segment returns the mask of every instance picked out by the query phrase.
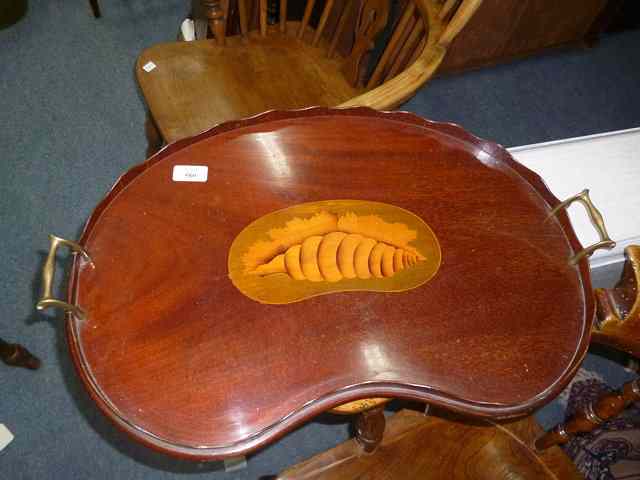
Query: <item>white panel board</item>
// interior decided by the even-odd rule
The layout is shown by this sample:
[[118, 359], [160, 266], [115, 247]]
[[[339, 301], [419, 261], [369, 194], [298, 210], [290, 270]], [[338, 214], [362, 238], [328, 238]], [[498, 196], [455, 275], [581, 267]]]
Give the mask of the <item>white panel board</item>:
[[[619, 244], [612, 251], [600, 250], [595, 253], [590, 261], [593, 268], [622, 260], [624, 246], [633, 243], [640, 243], [640, 128], [626, 130], [526, 146], [510, 148], [510, 152], [515, 159], [540, 175], [556, 197], [563, 200], [587, 188], [594, 203], [603, 215], [610, 237]], [[579, 204], [574, 204], [569, 209], [569, 216], [578, 237], [583, 245], [588, 245], [596, 241], [598, 237], [589, 220], [584, 208]]]

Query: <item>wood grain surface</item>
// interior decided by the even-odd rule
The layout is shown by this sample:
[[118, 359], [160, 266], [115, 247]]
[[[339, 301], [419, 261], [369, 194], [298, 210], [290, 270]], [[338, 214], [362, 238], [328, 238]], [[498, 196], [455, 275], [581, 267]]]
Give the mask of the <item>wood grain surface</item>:
[[[288, 109], [315, 106], [366, 106], [378, 109], [394, 108], [410, 98], [434, 73], [444, 57], [448, 45], [474, 14], [483, 0], [464, 0], [454, 5], [441, 17], [443, 3], [439, 0], [411, 0], [402, 3], [401, 21], [387, 26], [391, 18], [389, 0], [318, 1], [307, 0], [288, 4], [291, 15], [287, 18], [287, 2], [282, 2], [277, 24], [269, 25], [266, 0], [255, 1], [201, 0], [198, 4], [216, 39], [158, 44], [144, 50], [137, 61], [135, 72], [150, 115], [164, 140], [169, 143], [197, 134], [217, 124], [257, 114], [272, 109]], [[155, 131], [148, 130], [150, 151], [155, 151], [157, 140]], [[393, 31], [385, 48], [384, 26]], [[378, 62], [371, 49], [383, 51]], [[156, 66], [151, 72], [144, 68], [150, 61]], [[320, 15], [316, 22], [314, 12]]]
[[[340, 72], [342, 58], [327, 58], [325, 41], [312, 47], [310, 31], [307, 39], [298, 39], [292, 36], [299, 28], [300, 22], [288, 22], [288, 34], [280, 35], [276, 26], [268, 28], [272, 34], [263, 38], [259, 32], [253, 31], [248, 35], [250, 43], [243, 42], [240, 36], [226, 38], [227, 47], [223, 48], [210, 41], [178, 42], [156, 45], [144, 51], [137, 61], [137, 78], [153, 116], [164, 139], [169, 143], [197, 134], [218, 123], [245, 117], [277, 107], [282, 109], [297, 108], [313, 105], [337, 105], [356, 96], [361, 89], [353, 88]], [[159, 67], [147, 74], [141, 67], [152, 60]]]
[[550, 48], [566, 45], [577, 45], [585, 41], [599, 16], [608, 3], [606, 0], [565, 0], [561, 2], [550, 0], [485, 0], [467, 26], [451, 44], [448, 55], [441, 65], [441, 72], [450, 72], [488, 66], [542, 52]]
[[459, 418], [449, 417], [426, 416], [411, 410], [401, 410], [388, 421], [386, 432], [378, 449], [371, 455], [363, 454], [363, 449], [354, 438], [290, 468], [278, 475], [278, 480], [342, 480], [357, 479], [378, 480], [526, 480], [578, 480], [583, 478], [569, 458], [558, 446], [542, 452], [536, 452], [532, 442], [542, 430], [531, 416], [515, 421], [496, 423], [488, 421], [466, 422]]
[[[271, 112], [246, 120], [224, 124], [198, 136], [175, 143], [124, 175], [94, 211], [80, 240], [95, 264], [94, 270], [75, 260], [68, 301], [82, 307], [89, 317], [82, 322], [69, 318], [66, 324], [69, 344], [76, 366], [91, 395], [105, 414], [138, 440], [167, 453], [198, 459], [224, 458], [254, 450], [323, 411], [352, 400], [377, 397], [404, 397], [483, 417], [510, 417], [530, 411], [555, 396], [574, 374], [586, 352], [594, 311], [587, 259], [572, 267], [567, 260], [581, 248], [563, 212], [548, 219], [549, 210], [558, 203], [535, 174], [513, 161], [501, 146], [475, 138], [456, 125], [430, 122], [408, 113], [381, 113], [365, 108], [338, 110], [316, 108], [289, 112]], [[243, 295], [230, 281], [227, 260], [232, 241], [248, 225], [265, 214], [294, 205], [328, 199], [353, 199], [387, 203], [412, 212], [429, 224], [441, 245], [442, 263], [436, 275], [422, 286], [403, 292], [341, 292], [283, 305], [264, 305]], [[207, 165], [208, 182], [172, 182], [174, 165]]]

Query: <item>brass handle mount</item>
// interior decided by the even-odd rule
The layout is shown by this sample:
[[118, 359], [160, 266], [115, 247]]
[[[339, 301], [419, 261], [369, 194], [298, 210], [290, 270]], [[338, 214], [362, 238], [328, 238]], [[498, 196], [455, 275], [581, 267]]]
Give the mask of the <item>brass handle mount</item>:
[[93, 268], [94, 265], [86, 250], [78, 243], [49, 234], [50, 243], [50, 247], [48, 255], [43, 268], [42, 276], [43, 292], [41, 297], [35, 306], [39, 310], [43, 310], [53, 307], [61, 308], [66, 311], [70, 312], [80, 320], [85, 319], [85, 312], [78, 306], [54, 298], [52, 292], [53, 282], [55, 273], [56, 253], [59, 246], [66, 246], [75, 254], [80, 254]]
[[562, 209], [567, 209], [573, 202], [580, 202], [585, 208], [589, 216], [591, 223], [598, 233], [600, 240], [578, 252], [570, 258], [569, 262], [573, 265], [577, 264], [582, 258], [591, 256], [597, 249], [613, 249], [616, 244], [608, 235], [601, 212], [596, 208], [589, 196], [589, 189], [584, 189], [583, 191], [561, 202], [549, 213], [549, 217], [553, 216]]

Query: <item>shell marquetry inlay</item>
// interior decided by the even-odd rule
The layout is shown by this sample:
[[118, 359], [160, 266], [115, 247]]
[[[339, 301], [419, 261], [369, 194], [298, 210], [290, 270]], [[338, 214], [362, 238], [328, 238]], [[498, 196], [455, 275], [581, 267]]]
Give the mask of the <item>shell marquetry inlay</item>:
[[251, 224], [238, 235], [229, 252], [229, 275], [235, 286], [247, 296], [262, 303], [289, 303], [318, 295], [346, 291], [373, 291], [396, 292], [416, 288], [434, 276], [440, 266], [441, 254], [436, 236], [424, 221], [410, 212], [388, 204], [355, 200], [332, 200], [298, 205], [266, 215]]

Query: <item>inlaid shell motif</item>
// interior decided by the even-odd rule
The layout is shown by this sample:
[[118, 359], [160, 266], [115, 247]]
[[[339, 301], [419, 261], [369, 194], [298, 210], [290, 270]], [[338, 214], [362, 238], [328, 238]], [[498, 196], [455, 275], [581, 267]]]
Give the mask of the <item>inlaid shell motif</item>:
[[426, 282], [437, 272], [441, 257], [439, 245], [434, 233], [424, 221], [409, 211], [384, 203], [353, 200], [336, 200], [301, 204], [265, 215], [244, 229], [234, 240], [229, 253], [229, 275], [233, 283], [242, 293], [259, 302], [275, 304], [294, 302], [318, 295], [355, 290], [393, 292], [410, 290]]

